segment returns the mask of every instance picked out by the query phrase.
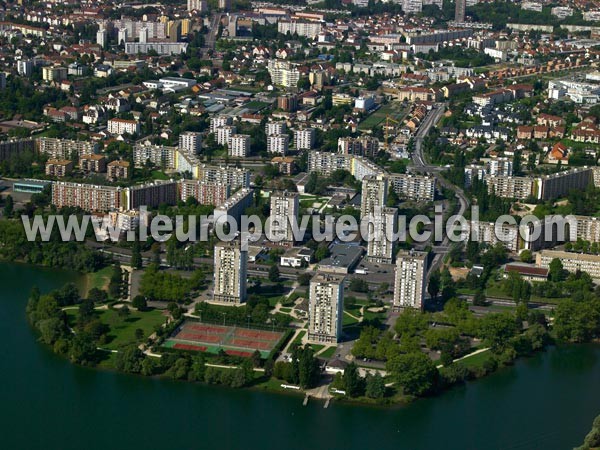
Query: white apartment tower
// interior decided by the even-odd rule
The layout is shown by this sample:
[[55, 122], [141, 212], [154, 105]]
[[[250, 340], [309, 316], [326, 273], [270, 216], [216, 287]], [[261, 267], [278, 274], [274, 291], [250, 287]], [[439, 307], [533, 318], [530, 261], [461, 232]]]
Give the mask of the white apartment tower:
[[393, 306], [395, 308], [411, 308], [422, 309], [424, 301], [426, 276], [427, 256], [427, 252], [420, 252], [412, 251], [400, 251], [396, 257], [397, 259], [395, 273], [395, 280]]
[[388, 181], [386, 177], [382, 175], [371, 175], [363, 178], [362, 184], [361, 201], [361, 218], [373, 213], [376, 207], [382, 208], [386, 206], [388, 189]]
[[344, 278], [342, 275], [319, 272], [312, 278], [310, 283], [309, 306], [308, 315], [309, 319], [308, 332], [308, 341], [316, 343], [337, 343], [341, 334], [342, 328]]
[[267, 149], [268, 153], [280, 154], [285, 156], [288, 152], [289, 148], [289, 136], [286, 134], [282, 134], [280, 135], [273, 135], [267, 136]]
[[396, 240], [392, 238], [397, 231], [398, 225], [398, 212], [397, 208], [383, 207], [385, 208], [376, 207], [373, 212], [372, 227], [371, 231], [367, 237], [367, 259], [373, 263], [392, 264], [393, 260]]
[[231, 117], [225, 116], [218, 116], [211, 118], [210, 127], [210, 132], [215, 133], [216, 133], [219, 128], [230, 125], [232, 124], [232, 120]]
[[286, 123], [282, 121], [278, 122], [268, 122], [265, 126], [265, 132], [266, 136], [279, 135], [285, 134], [287, 130], [286, 129]]
[[299, 211], [299, 194], [295, 192], [282, 191], [284, 192], [275, 192], [271, 195], [270, 204], [270, 210], [268, 238], [273, 242], [280, 245], [292, 246], [295, 240], [293, 232], [292, 223], [297, 220]]
[[96, 37], [96, 43], [102, 47], [104, 49], [107, 47], [108, 43], [108, 32], [104, 28], [100, 28], [97, 32]]
[[296, 149], [299, 150], [305, 149], [310, 150], [314, 148], [316, 134], [315, 129], [311, 128], [308, 128], [300, 130], [296, 130], [295, 135], [295, 141]]
[[179, 149], [184, 151], [191, 155], [196, 155], [200, 153], [202, 149], [202, 137], [201, 133], [195, 132], [185, 132], [179, 135]]
[[235, 134], [237, 130], [236, 126], [230, 125], [228, 126], [223, 126], [217, 129], [215, 135], [216, 133], [216, 141], [219, 145], [230, 146], [231, 137]]
[[247, 251], [241, 249], [240, 241], [218, 242], [214, 250], [214, 294], [213, 299], [217, 302], [232, 304], [238, 304], [243, 303], [246, 299], [247, 271]]
[[231, 138], [229, 145], [229, 156], [236, 157], [244, 158], [248, 156], [250, 152], [251, 140], [250, 135], [240, 134], [233, 134]]

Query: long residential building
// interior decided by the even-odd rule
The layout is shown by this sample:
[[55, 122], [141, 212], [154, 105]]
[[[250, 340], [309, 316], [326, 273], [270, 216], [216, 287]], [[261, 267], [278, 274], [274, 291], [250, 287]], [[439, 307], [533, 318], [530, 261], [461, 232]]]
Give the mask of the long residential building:
[[600, 256], [596, 255], [583, 254], [552, 250], [542, 250], [536, 254], [536, 266], [549, 269], [551, 262], [555, 259], [560, 259], [564, 269], [572, 273], [579, 271], [586, 272], [594, 279], [600, 279]]
[[175, 165], [176, 153], [178, 149], [177, 147], [173, 147], [160, 145], [155, 145], [144, 143], [136, 143], [133, 148], [133, 160], [135, 167], [142, 168], [140, 167], [145, 167], [148, 162], [163, 169], [174, 169]]
[[543, 200], [549, 200], [558, 198], [567, 194], [572, 190], [578, 190], [582, 191], [586, 189], [589, 184], [593, 182], [593, 177], [592, 170], [587, 167], [580, 167], [542, 177], [537, 180], [537, 198]]
[[539, 200], [552, 200], [568, 194], [572, 190], [585, 190], [589, 184], [594, 183], [594, 173], [592, 169], [587, 167], [581, 167], [536, 178], [531, 177], [501, 176], [486, 175], [484, 178], [487, 184], [489, 193], [493, 193], [499, 197], [512, 198], [523, 200], [531, 196], [535, 197]]
[[358, 156], [344, 154], [314, 151], [308, 153], [308, 171], [328, 175], [337, 170], [348, 170], [357, 180], [362, 181], [365, 177], [383, 175], [388, 178], [389, 186], [401, 197], [418, 201], [433, 201], [435, 197], [436, 180], [433, 176], [410, 174], [389, 174], [368, 159]]
[[107, 131], [112, 134], [118, 135], [127, 134], [132, 135], [141, 133], [141, 127], [139, 122], [135, 120], [115, 118], [108, 120]]
[[278, 32], [285, 35], [289, 33], [291, 35], [297, 34], [299, 36], [307, 37], [312, 39], [318, 36], [321, 33], [323, 25], [319, 22], [304, 20], [278, 20]]
[[128, 210], [139, 209], [142, 205], [151, 208], [155, 208], [163, 204], [168, 205], [173, 205], [177, 204], [178, 196], [178, 187], [176, 181], [157, 181], [150, 183], [134, 186], [124, 189], [124, 194], [122, 208]]
[[422, 309], [424, 304], [427, 264], [427, 252], [407, 251], [402, 250], [396, 256], [395, 280], [393, 304], [393, 308], [411, 308]]
[[389, 177], [390, 185], [399, 197], [417, 201], [433, 201], [435, 197], [436, 178], [432, 176], [409, 174], [391, 174]]
[[344, 286], [344, 275], [319, 272], [310, 280], [308, 318], [308, 341], [316, 343], [338, 343], [342, 330]]
[[362, 136], [357, 138], [345, 137], [338, 139], [338, 153], [342, 154], [372, 157], [376, 156], [379, 150], [379, 140], [371, 136]]
[[516, 253], [521, 249], [522, 244], [518, 225], [504, 224], [496, 229], [496, 224], [493, 222], [471, 221], [472, 230], [470, 230], [470, 238], [475, 237], [475, 240], [480, 243], [484, 243], [490, 246], [494, 246], [499, 243], [503, 244], [509, 251]]
[[79, 158], [85, 155], [98, 153], [98, 144], [93, 142], [54, 138], [43, 137], [36, 139], [37, 152], [44, 154], [53, 159], [69, 159], [75, 152]]
[[217, 206], [214, 211], [214, 222], [221, 221], [223, 217], [228, 219], [227, 215], [237, 222], [238, 226], [241, 222], [241, 217], [245, 212], [245, 210], [253, 204], [254, 198], [254, 190], [245, 188], [239, 190], [232, 195], [223, 203]]
[[205, 165], [199, 166], [194, 178], [207, 182], [230, 185], [233, 192], [234, 191], [240, 188], [248, 188], [250, 185], [250, 173], [248, 169], [231, 166], [217, 166]]
[[35, 151], [35, 141], [32, 139], [13, 139], [9, 140], [0, 142], [0, 161], [4, 161], [25, 151]]
[[230, 185], [224, 184], [206, 182], [199, 180], [181, 180], [179, 187], [179, 197], [182, 201], [186, 201], [189, 198], [195, 198], [200, 204], [217, 206], [223, 204], [230, 195], [231, 189]]
[[239, 241], [217, 242], [214, 251], [214, 280], [213, 301], [228, 304], [240, 304], [246, 301], [247, 283], [247, 251], [243, 250]]
[[524, 200], [533, 195], [534, 189], [534, 179], [530, 177], [502, 176], [493, 176], [487, 175], [483, 178], [487, 184], [489, 194], [494, 194], [499, 197], [508, 198], [512, 198], [520, 200]]
[[121, 199], [122, 189], [114, 186], [106, 186], [58, 181], [52, 184], [52, 204], [58, 208], [67, 207], [78, 207], [86, 211], [95, 212], [107, 212], [121, 207]]

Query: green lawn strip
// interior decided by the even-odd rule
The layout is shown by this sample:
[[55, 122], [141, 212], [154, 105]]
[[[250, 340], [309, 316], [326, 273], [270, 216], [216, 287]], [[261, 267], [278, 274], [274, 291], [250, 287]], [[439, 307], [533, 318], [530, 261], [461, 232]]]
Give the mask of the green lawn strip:
[[312, 350], [313, 348], [314, 353], [318, 353], [320, 351], [324, 348], [325, 348], [325, 345], [317, 344], [311, 344]]
[[472, 356], [467, 355], [465, 358], [456, 362], [468, 368], [483, 367], [484, 362], [489, 359], [491, 354], [490, 350], [488, 350], [483, 352], [476, 354]]
[[306, 331], [305, 330], [301, 330], [296, 337], [293, 342], [293, 344], [301, 344], [302, 340], [302, 339], [306, 333]]
[[345, 311], [344, 310], [343, 321], [343, 326], [350, 325], [358, 323], [358, 320], [349, 313]]
[[330, 346], [319, 354], [318, 356], [321, 358], [327, 359], [331, 358], [335, 355], [337, 348], [337, 346]]
[[162, 180], [168, 180], [169, 178], [169, 176], [163, 172], [158, 170], [155, 170], [151, 172], [151, 174], [153, 179]]

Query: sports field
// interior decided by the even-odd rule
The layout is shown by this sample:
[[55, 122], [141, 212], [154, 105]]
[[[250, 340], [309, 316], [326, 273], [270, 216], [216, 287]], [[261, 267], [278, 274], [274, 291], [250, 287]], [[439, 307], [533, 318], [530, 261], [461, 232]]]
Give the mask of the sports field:
[[214, 325], [191, 321], [186, 321], [166, 340], [164, 346], [170, 348], [183, 350], [216, 353], [222, 348], [228, 355], [250, 357], [255, 350], [259, 350], [263, 358], [267, 357], [271, 351], [279, 342], [284, 335], [284, 332], [258, 330], [243, 327]]

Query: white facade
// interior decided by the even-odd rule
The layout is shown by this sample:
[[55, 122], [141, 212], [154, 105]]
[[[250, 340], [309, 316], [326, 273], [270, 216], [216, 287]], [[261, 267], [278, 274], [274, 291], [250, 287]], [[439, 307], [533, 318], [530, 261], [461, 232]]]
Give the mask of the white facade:
[[216, 141], [219, 145], [230, 146], [231, 137], [236, 134], [237, 128], [234, 126], [224, 126], [217, 129], [216, 132]]
[[195, 132], [183, 132], [179, 137], [179, 149], [183, 150], [188, 153], [194, 155], [199, 154], [202, 149], [202, 134]]
[[267, 151], [270, 153], [280, 154], [285, 156], [288, 152], [289, 148], [289, 136], [286, 134], [282, 134], [280, 135], [269, 135], [267, 138]]
[[271, 195], [270, 204], [270, 213], [269, 222], [270, 228], [267, 236], [273, 243], [284, 245], [293, 244], [295, 240], [293, 233], [292, 223], [297, 220], [299, 211], [299, 197], [298, 193], [285, 191], [286, 192], [276, 192]]
[[316, 133], [313, 128], [306, 128], [308, 129], [296, 130], [295, 135], [295, 141], [296, 149], [300, 150], [301, 149], [305, 149], [309, 150], [314, 148]]
[[250, 152], [250, 144], [251, 140], [250, 135], [236, 134], [231, 136], [229, 147], [229, 155], [233, 157], [239, 157], [243, 158], [248, 156]]
[[393, 305], [396, 308], [405, 308], [407, 307], [419, 309], [423, 308], [425, 289], [427, 253], [423, 252], [409, 251], [400, 251], [397, 256], [397, 260], [395, 272], [395, 281]]
[[247, 273], [247, 251], [241, 249], [240, 243], [235, 241], [229, 242], [220, 242], [215, 246], [214, 253], [214, 301], [224, 303], [240, 304], [246, 300]]
[[308, 319], [308, 338], [309, 342], [314, 342], [337, 343], [340, 337], [342, 329], [343, 304], [344, 288], [344, 277], [336, 274], [322, 273], [318, 273], [311, 279], [310, 286]]
[[139, 122], [132, 120], [122, 119], [117, 118], [108, 120], [108, 125], [107, 129], [109, 133], [119, 135], [127, 133], [131, 135], [140, 133], [141, 129]]

